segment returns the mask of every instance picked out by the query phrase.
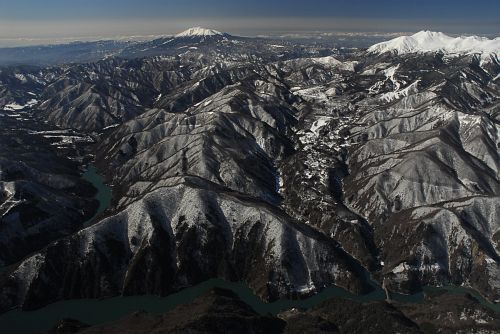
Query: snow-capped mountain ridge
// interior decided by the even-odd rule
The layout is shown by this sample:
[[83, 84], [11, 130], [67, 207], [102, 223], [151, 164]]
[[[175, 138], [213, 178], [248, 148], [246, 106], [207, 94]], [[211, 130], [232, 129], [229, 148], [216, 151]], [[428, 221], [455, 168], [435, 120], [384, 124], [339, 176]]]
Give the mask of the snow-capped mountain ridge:
[[475, 53], [486, 54], [500, 54], [500, 38], [490, 39], [485, 37], [473, 36], [468, 36], [452, 37], [440, 32], [425, 31], [421, 31], [411, 36], [403, 36], [384, 42], [376, 44], [370, 47], [368, 51], [372, 53], [382, 53], [391, 52], [399, 54], [414, 53], [437, 52], [465, 54], [471, 54]]
[[175, 35], [176, 38], [189, 37], [196, 37], [217, 36], [221, 36], [224, 34], [216, 30], [203, 28], [201, 27], [193, 27]]

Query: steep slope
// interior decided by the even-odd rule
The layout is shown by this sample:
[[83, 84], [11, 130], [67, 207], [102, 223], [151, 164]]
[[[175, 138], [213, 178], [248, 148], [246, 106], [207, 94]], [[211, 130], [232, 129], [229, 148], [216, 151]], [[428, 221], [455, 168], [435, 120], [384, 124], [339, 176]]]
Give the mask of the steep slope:
[[0, 110], [5, 109], [13, 111], [22, 109], [25, 107], [31, 107], [35, 105], [39, 102], [39, 96], [48, 83], [52, 81], [61, 71], [58, 69], [45, 69], [33, 66], [13, 66], [11, 67], [0, 67]]
[[[499, 102], [498, 90], [491, 81], [500, 69], [493, 61], [486, 70], [483, 61], [470, 55], [449, 60], [438, 55], [420, 55], [396, 56], [384, 55], [366, 62], [354, 78], [341, 78], [312, 88], [296, 90], [296, 93], [318, 104], [306, 118], [313, 117], [300, 139], [305, 149], [301, 163], [292, 160], [294, 170], [306, 167], [307, 176], [285, 184], [285, 196], [293, 200], [291, 210], [308, 218], [334, 235], [345, 229], [329, 218], [330, 208], [344, 206], [355, 214], [345, 215], [344, 225], [364, 230], [361, 244], [335, 236], [357, 258], [367, 257], [374, 244], [376, 251], [371, 253], [380, 260], [380, 278], [391, 290], [416, 291], [424, 285], [455, 284], [472, 285], [493, 299], [499, 298], [498, 269], [498, 199], [500, 188], [498, 169], [499, 126], [495, 112]], [[301, 204], [301, 193], [294, 189], [303, 182], [317, 192], [321, 184], [326, 189], [313, 197], [321, 198], [323, 213], [311, 213], [318, 205]], [[338, 94], [329, 94], [333, 86]], [[374, 243], [364, 251], [359, 251], [370, 244]], [[325, 112], [325, 105], [332, 111]], [[478, 272], [488, 273], [482, 277]]]
[[14, 110], [0, 110], [0, 125], [2, 129], [0, 136], [0, 266], [3, 270], [6, 266], [14, 264], [53, 241], [59, 238], [73, 233], [83, 226], [83, 222], [90, 218], [97, 205], [93, 199], [95, 189], [88, 183], [80, 179], [79, 163], [69, 159], [77, 156], [78, 146], [72, 142], [80, 142], [79, 147], [90, 139], [78, 134], [59, 131], [32, 118], [32, 109]]
[[475, 36], [470, 36], [466, 37], [462, 36], [454, 38], [439, 32], [422, 31], [410, 36], [401, 36], [389, 41], [376, 44], [370, 47], [368, 51], [374, 53], [378, 53], [393, 52], [399, 54], [415, 53], [436, 52], [464, 54], [471, 54], [475, 53], [484, 54], [498, 54], [500, 51], [500, 38], [491, 39]]
[[[152, 109], [112, 130], [98, 149], [100, 166], [115, 173], [108, 175], [115, 185], [116, 202], [111, 216], [73, 236], [60, 240], [22, 262], [18, 268], [4, 277], [2, 295], [4, 308], [20, 305], [24, 308], [33, 308], [57, 299], [144, 293], [166, 294], [213, 277], [246, 282], [264, 298], [272, 300], [293, 294], [309, 294], [333, 283], [360, 292], [370, 290], [364, 269], [332, 239], [290, 217], [276, 206], [281, 201], [275, 161], [293, 152], [292, 142], [286, 137], [291, 134], [300, 100], [288, 91], [285, 85], [269, 77], [264, 67], [251, 67], [231, 69], [238, 74], [212, 95], [200, 101], [189, 99], [187, 110], [174, 112], [158, 109]], [[64, 253], [69, 257], [55, 256]]]
[[[153, 41], [151, 46], [135, 45], [143, 49], [160, 47], [155, 51], [162, 56], [137, 59], [141, 55], [133, 54], [134, 59], [126, 60], [113, 58], [93, 63], [68, 66], [52, 80], [44, 84], [39, 107], [49, 121], [65, 128], [67, 127], [90, 131], [99, 131], [107, 127], [125, 122], [153, 107], [163, 108], [169, 111], [181, 111], [191, 104], [196, 103], [217, 92], [226, 86], [238, 83], [242, 79], [252, 73], [255, 62], [264, 64], [278, 58], [270, 42], [250, 39], [243, 41], [231, 40], [211, 43], [207, 41], [204, 47], [187, 48], [196, 36], [174, 38], [183, 46], [167, 45], [160, 41]], [[281, 49], [288, 57], [298, 57], [296, 46], [288, 46]], [[316, 52], [312, 47], [300, 53]], [[221, 37], [221, 34], [207, 37]]]

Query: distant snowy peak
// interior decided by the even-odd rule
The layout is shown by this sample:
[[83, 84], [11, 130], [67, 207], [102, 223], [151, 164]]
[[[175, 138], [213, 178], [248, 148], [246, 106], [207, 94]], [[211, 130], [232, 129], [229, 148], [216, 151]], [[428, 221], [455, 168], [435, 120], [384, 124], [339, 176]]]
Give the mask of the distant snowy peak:
[[465, 37], [463, 36], [454, 38], [440, 32], [422, 31], [410, 36], [403, 36], [384, 42], [376, 44], [370, 47], [368, 51], [372, 53], [382, 53], [391, 52], [399, 54], [414, 53], [436, 52], [440, 51], [446, 53], [469, 54], [475, 53], [486, 54], [500, 54], [500, 38], [490, 39], [484, 37], [472, 36]]
[[203, 28], [201, 27], [192, 27], [174, 36], [177, 38], [188, 37], [199, 37], [216, 36], [220, 36], [224, 35], [224, 34], [216, 30]]

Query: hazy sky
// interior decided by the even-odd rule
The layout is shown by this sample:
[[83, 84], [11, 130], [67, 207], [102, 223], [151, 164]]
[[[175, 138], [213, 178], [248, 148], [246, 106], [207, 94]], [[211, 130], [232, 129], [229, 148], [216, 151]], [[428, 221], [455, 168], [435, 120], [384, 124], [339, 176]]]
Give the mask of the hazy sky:
[[302, 0], [254, 0], [248, 1], [226, 0], [0, 0], [0, 45], [32, 44], [77, 39], [110, 38], [118, 36], [171, 34], [194, 25], [201, 25], [236, 34], [253, 35], [305, 31], [339, 31], [394, 32], [399, 31], [408, 32], [426, 29], [457, 33], [500, 35], [500, 1], [496, 0]]

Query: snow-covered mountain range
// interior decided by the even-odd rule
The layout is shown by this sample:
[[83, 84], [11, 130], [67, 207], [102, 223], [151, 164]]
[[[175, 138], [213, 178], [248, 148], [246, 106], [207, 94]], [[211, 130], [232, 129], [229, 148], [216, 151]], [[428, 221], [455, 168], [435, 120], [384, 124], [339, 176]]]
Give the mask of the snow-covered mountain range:
[[486, 54], [496, 54], [500, 53], [500, 37], [493, 39], [489, 39], [484, 37], [472, 36], [468, 36], [452, 37], [440, 32], [425, 31], [421, 31], [410, 36], [403, 36], [384, 42], [376, 44], [370, 47], [368, 51], [374, 53], [382, 53], [391, 52], [399, 54], [435, 52], [467, 54], [475, 53]]
[[195, 37], [193, 36], [199, 37], [214, 36], [218, 35], [220, 36], [224, 34], [216, 30], [203, 28], [201, 27], [193, 27], [175, 35], [175, 37]]

